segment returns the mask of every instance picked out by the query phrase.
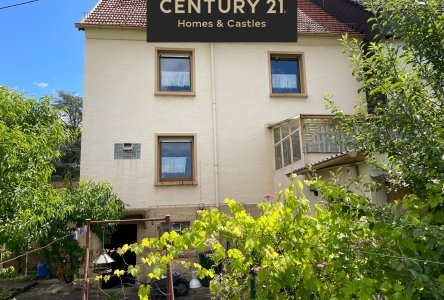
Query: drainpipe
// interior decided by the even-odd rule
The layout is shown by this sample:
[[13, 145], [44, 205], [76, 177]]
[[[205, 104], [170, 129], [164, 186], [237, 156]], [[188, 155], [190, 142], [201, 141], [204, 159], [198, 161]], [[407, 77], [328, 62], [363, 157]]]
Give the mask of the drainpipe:
[[212, 105], [213, 129], [213, 140], [214, 170], [215, 192], [215, 202], [216, 208], [219, 208], [219, 190], [218, 167], [218, 153], [217, 130], [217, 122], [216, 99], [215, 88], [214, 55], [214, 46], [212, 42], [210, 44], [211, 73], [211, 77]]

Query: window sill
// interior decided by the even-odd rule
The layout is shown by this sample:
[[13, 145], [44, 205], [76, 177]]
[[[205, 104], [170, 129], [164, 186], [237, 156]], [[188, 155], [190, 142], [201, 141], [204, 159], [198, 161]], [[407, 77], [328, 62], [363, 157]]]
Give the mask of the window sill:
[[171, 91], [156, 91], [155, 94], [157, 96], [195, 96], [195, 92], [193, 91], [189, 92]]
[[154, 185], [157, 186], [170, 186], [187, 185], [196, 185], [199, 183], [196, 181], [183, 181], [177, 180], [179, 181], [156, 181]]
[[304, 93], [302, 94], [286, 93], [270, 93], [270, 97], [285, 97], [302, 98], [307, 98], [308, 96], [309, 95]]

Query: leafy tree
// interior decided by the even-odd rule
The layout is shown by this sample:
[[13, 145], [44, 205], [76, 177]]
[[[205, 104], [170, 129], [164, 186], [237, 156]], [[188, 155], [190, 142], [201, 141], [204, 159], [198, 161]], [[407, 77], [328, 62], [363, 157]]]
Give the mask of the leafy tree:
[[[410, 193], [404, 197], [397, 208], [401, 210], [398, 215], [388, 212], [389, 208], [381, 209], [377, 217], [380, 222], [374, 228], [379, 246], [383, 246], [395, 256], [406, 256], [418, 258], [417, 262], [407, 261], [397, 264], [386, 262], [386, 266], [376, 271], [383, 275], [398, 276], [398, 281], [405, 285], [403, 291], [408, 297], [434, 299], [442, 298], [443, 264], [425, 264], [422, 260], [444, 261], [442, 228], [444, 223], [443, 183], [444, 179], [444, 104], [444, 76], [444, 18], [441, 1], [376, 0], [367, 2], [369, 9], [376, 17], [372, 20], [374, 29], [379, 32], [378, 41], [365, 45], [356, 40], [343, 39], [344, 50], [351, 62], [353, 73], [362, 86], [362, 91], [367, 93], [371, 102], [371, 114], [368, 113], [369, 104], [362, 100], [361, 105], [356, 106], [354, 113], [351, 117], [345, 117], [330, 100], [329, 104], [342, 122], [343, 129], [352, 137], [349, 147], [359, 150], [367, 156], [371, 162], [387, 172], [387, 179], [393, 189], [403, 188]], [[441, 283], [437, 283], [436, 278], [440, 278]]]
[[61, 157], [55, 164], [55, 171], [51, 178], [54, 180], [59, 180], [67, 177], [70, 179], [78, 179], [80, 175], [80, 162], [81, 140], [81, 125], [83, 113], [82, 104], [83, 106], [83, 98], [63, 91], [58, 91], [58, 97], [53, 102], [53, 106], [60, 111], [60, 117], [69, 131], [76, 135], [76, 138], [70, 143], [61, 147]]
[[[223, 263], [222, 273], [218, 274], [195, 263], [199, 275], [213, 277], [210, 288], [216, 299], [248, 299], [252, 296], [258, 299], [376, 299], [442, 299], [444, 295], [443, 265], [436, 262], [443, 252], [434, 240], [443, 241], [444, 234], [440, 228], [431, 226], [427, 229], [416, 228], [416, 233], [411, 237], [412, 220], [419, 209], [409, 210], [407, 214], [400, 216], [396, 210], [379, 210], [365, 197], [354, 192], [353, 188], [359, 189], [359, 185], [340, 185], [313, 180], [310, 185], [315, 186], [322, 194], [324, 201], [314, 207], [313, 212], [303, 192], [303, 183], [299, 182], [280, 193], [276, 201], [268, 198], [257, 206], [262, 211], [257, 218], [253, 218], [234, 200], [225, 200], [231, 210], [228, 214], [216, 209], [199, 212], [201, 219], [194, 222], [190, 228], [183, 230], [181, 235], [174, 232], [166, 233], [159, 238], [146, 238], [139, 244], [125, 245], [116, 251], [121, 254], [131, 250], [139, 255], [143, 253], [141, 266], [128, 266], [127, 271], [115, 270], [115, 276], [121, 276], [126, 272], [132, 275], [138, 275], [144, 266], [150, 266], [148, 277], [159, 279], [164, 273], [168, 262], [179, 258], [182, 251], [191, 247], [201, 251], [209, 247], [213, 252], [210, 256], [216, 265]], [[139, 291], [140, 299], [147, 299], [150, 292], [150, 286], [142, 286]], [[220, 241], [227, 241], [231, 246], [226, 250]]]
[[[0, 270], [0, 280], [4, 278], [8, 278], [11, 277], [12, 274], [14, 274], [15, 268], [12, 266], [4, 268], [2, 268]], [[11, 253], [8, 251], [6, 251], [0, 250], [0, 261], [6, 260], [6, 259], [10, 257]]]
[[[45, 225], [46, 229], [44, 235], [37, 240], [42, 247], [56, 240], [49, 249], [44, 249], [43, 254], [46, 261], [53, 271], [57, 270], [58, 266], [63, 265], [63, 257], [61, 253], [69, 253], [72, 265], [72, 272], [76, 274], [84, 260], [84, 248], [80, 246], [77, 240], [73, 239], [72, 234], [76, 229], [83, 226], [86, 218], [98, 220], [111, 219], [120, 219], [124, 214], [125, 208], [124, 204], [112, 190], [111, 186], [103, 182], [96, 183], [86, 180], [81, 180], [78, 187], [71, 187], [58, 189], [59, 195], [63, 200], [59, 209], [67, 214], [52, 217]], [[92, 225], [91, 230], [101, 238], [103, 228]]]
[[83, 98], [80, 96], [74, 95], [70, 93], [63, 91], [58, 91], [58, 96], [53, 102], [54, 107], [61, 111], [61, 117], [65, 124], [68, 129], [75, 131], [79, 129], [82, 121], [83, 109], [82, 111], [83, 102]]
[[[342, 119], [345, 129], [353, 138], [350, 146], [361, 151], [375, 163], [381, 162], [378, 157], [382, 152], [387, 158], [379, 165], [388, 172], [389, 178], [394, 185], [406, 187], [410, 191], [419, 195], [427, 192], [433, 186], [437, 193], [441, 190], [444, 179], [444, 103], [444, 15], [442, 11], [442, 1], [437, 0], [419, 1], [393, 0], [374, 0], [367, 2], [370, 10], [376, 17], [372, 20], [376, 31], [380, 33], [378, 41], [365, 45], [356, 40], [343, 39], [344, 50], [352, 63], [353, 73], [362, 86], [362, 91], [367, 92], [372, 102], [372, 114], [368, 114], [365, 101], [357, 107], [351, 118], [344, 118], [337, 107], [335, 111]], [[432, 207], [438, 206], [437, 199], [430, 199]]]
[[[72, 233], [77, 226], [81, 226], [86, 218], [109, 219], [120, 218], [124, 212], [124, 204], [112, 191], [111, 187], [104, 183], [95, 183], [83, 180], [78, 188], [70, 188], [54, 189], [49, 183], [50, 176], [54, 169], [53, 164], [60, 156], [60, 149], [75, 139], [77, 132], [69, 129], [59, 116], [59, 111], [52, 106], [50, 99], [45, 97], [39, 100], [31, 99], [6, 87], [0, 87], [0, 245], [6, 245], [7, 250], [16, 253], [27, 249], [33, 241], [45, 245]], [[70, 253], [75, 268], [81, 263], [81, 250], [76, 241], [69, 237], [53, 244], [46, 254], [51, 263], [51, 258], [59, 257], [61, 249]], [[67, 124], [79, 125], [75, 122]]]
[[[371, 232], [368, 220], [363, 216], [360, 223], [355, 221], [358, 211], [348, 214], [341, 213], [341, 204], [332, 202], [332, 209], [326, 209], [321, 206], [316, 206], [316, 216], [309, 215], [310, 208], [309, 203], [302, 193], [303, 183], [298, 182], [300, 190], [296, 191], [294, 185], [281, 192], [276, 202], [268, 199], [258, 205], [261, 211], [260, 216], [255, 219], [233, 200], [225, 200], [232, 213], [226, 214], [220, 210], [200, 211], [201, 219], [194, 222], [190, 228], [183, 230], [181, 236], [174, 232], [164, 234], [158, 239], [146, 238], [139, 244], [125, 245], [117, 252], [132, 251], [140, 255], [146, 248], [150, 250], [146, 256], [142, 258], [143, 263], [152, 267], [148, 276], [152, 278], [160, 278], [165, 271], [167, 262], [177, 258], [183, 250], [193, 247], [202, 252], [208, 245], [212, 250], [211, 259], [217, 264], [224, 262], [222, 274], [215, 275], [213, 270], [207, 270], [196, 264], [200, 275], [214, 277], [210, 288], [218, 299], [249, 299], [253, 281], [254, 283], [257, 299], [308, 299], [313, 298], [338, 299], [359, 289], [361, 296], [374, 294], [373, 281], [362, 276], [364, 272], [358, 267], [368, 259], [355, 251], [359, 247], [364, 246], [371, 241]], [[368, 201], [364, 197], [354, 194], [349, 201], [355, 206], [367, 207]], [[138, 296], [142, 299], [149, 294], [149, 288], [142, 286]], [[140, 271], [140, 267], [130, 266], [126, 272], [136, 274]], [[221, 244], [221, 240], [229, 242], [232, 248], [227, 250]], [[341, 189], [343, 196], [348, 194]], [[123, 275], [117, 271], [116, 275]]]
[[72, 139], [72, 135], [64, 129], [64, 125], [51, 105], [49, 98], [43, 98], [39, 101], [25, 98], [23, 94], [16, 92], [0, 85], [0, 209], [0, 244], [6, 244], [10, 250], [19, 250], [23, 245], [27, 245], [39, 235], [47, 220], [56, 215], [65, 213], [57, 209], [62, 201], [55, 191], [48, 185], [48, 180], [53, 170], [52, 162], [60, 156], [59, 148]]

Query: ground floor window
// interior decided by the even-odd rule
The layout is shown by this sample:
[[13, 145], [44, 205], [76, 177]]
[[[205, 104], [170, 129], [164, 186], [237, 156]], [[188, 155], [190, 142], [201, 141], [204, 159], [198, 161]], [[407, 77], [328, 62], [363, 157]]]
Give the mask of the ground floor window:
[[178, 136], [163, 136], [159, 135], [157, 138], [157, 154], [157, 176], [159, 182], [190, 182], [195, 181], [195, 172], [194, 168], [195, 162], [195, 137], [193, 136], [182, 135]]
[[[173, 231], [179, 234], [181, 234], [183, 230], [190, 227], [191, 222], [189, 221], [181, 221], [179, 222], [173, 222], [172, 225], [171, 231]], [[167, 225], [164, 221], [159, 228], [159, 235], [160, 237], [163, 233], [168, 231]]]

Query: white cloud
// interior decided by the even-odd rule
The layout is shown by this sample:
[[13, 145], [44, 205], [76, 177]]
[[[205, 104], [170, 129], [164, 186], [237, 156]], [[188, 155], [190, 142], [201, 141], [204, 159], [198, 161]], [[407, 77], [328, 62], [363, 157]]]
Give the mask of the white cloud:
[[49, 86], [49, 84], [45, 82], [33, 82], [34, 85], [40, 88], [45, 88]]

